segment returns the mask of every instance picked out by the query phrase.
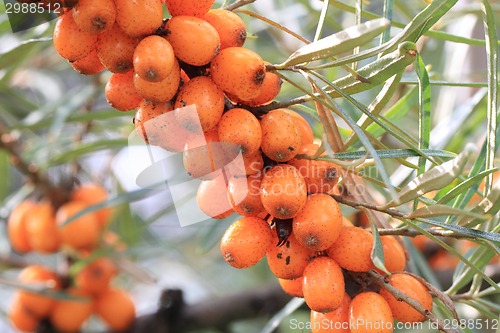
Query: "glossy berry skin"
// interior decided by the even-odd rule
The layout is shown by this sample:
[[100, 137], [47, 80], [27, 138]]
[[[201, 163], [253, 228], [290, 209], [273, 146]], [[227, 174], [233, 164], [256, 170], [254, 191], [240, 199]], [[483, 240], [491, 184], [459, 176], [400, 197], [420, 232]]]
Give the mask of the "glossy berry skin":
[[89, 54], [93, 50], [95, 45], [97, 42], [97, 36], [86, 32], [82, 31], [74, 21], [72, 13], [68, 12], [58, 18], [53, 35], [53, 39], [54, 47], [60, 56], [72, 62], [83, 58]]
[[380, 237], [382, 244], [383, 251], [384, 255], [384, 264], [389, 272], [399, 272], [404, 270], [406, 265], [406, 256], [404, 250], [402, 246], [399, 242], [396, 237], [387, 235]]
[[299, 151], [301, 140], [301, 134], [294, 121], [290, 115], [281, 109], [273, 110], [264, 115], [261, 120], [262, 136], [262, 143], [261, 148], [264, 154], [274, 161], [281, 162], [285, 162], [289, 161], [295, 157]]
[[201, 66], [210, 63], [219, 52], [220, 46], [220, 39], [216, 30], [207, 22], [200, 18], [189, 16], [175, 16], [167, 22], [165, 28], [168, 32], [165, 38], [169, 41], [173, 48], [177, 58], [186, 63], [196, 66]]
[[260, 189], [262, 178], [262, 174], [257, 174], [246, 177], [234, 177], [229, 180], [228, 185], [228, 193], [230, 196], [235, 212], [243, 216], [256, 216], [265, 211], [261, 200], [260, 193]]
[[266, 253], [267, 249], [271, 246], [272, 236], [271, 230], [268, 223], [264, 220], [256, 217], [244, 217], [231, 225], [223, 235], [220, 246], [223, 258], [232, 266], [236, 268], [245, 268], [253, 266], [263, 258]]
[[220, 88], [226, 92], [236, 96], [243, 100], [249, 100], [258, 96], [261, 91], [265, 76], [265, 65], [263, 60], [258, 54], [251, 50], [239, 47], [229, 47], [220, 51], [218, 55], [213, 60], [210, 67], [212, 79]]
[[287, 219], [295, 217], [305, 206], [307, 198], [306, 185], [304, 180], [296, 168], [292, 166], [284, 164], [280, 164], [269, 169], [264, 176], [261, 185], [261, 200], [267, 212], [278, 219]]
[[357, 295], [353, 298], [349, 307], [349, 315], [350, 329], [352, 333], [391, 333], [394, 329], [394, 319], [390, 307], [383, 297], [376, 293], [368, 290]]
[[73, 7], [72, 12], [75, 22], [81, 30], [91, 34], [98, 34], [110, 29], [113, 25], [115, 21], [117, 13], [115, 5], [113, 0], [79, 0], [77, 4]]
[[221, 173], [213, 179], [202, 181], [198, 188], [196, 199], [199, 209], [208, 216], [217, 219], [222, 219], [232, 214], [234, 210], [228, 196], [226, 181], [224, 175]]
[[314, 256], [314, 252], [302, 246], [296, 239], [293, 232], [283, 244], [278, 245], [279, 240], [275, 230], [273, 230], [273, 236], [272, 245], [268, 250], [266, 256], [269, 268], [276, 277], [283, 279], [296, 279], [302, 276], [306, 267]]
[[300, 145], [301, 147], [308, 144], [312, 144], [314, 140], [314, 134], [311, 127], [305, 118], [303, 117], [298, 113], [294, 111], [289, 109], [284, 108], [280, 110], [282, 110], [287, 113], [291, 116], [296, 126], [301, 134], [301, 143]]
[[324, 194], [310, 195], [304, 207], [294, 218], [293, 223], [293, 228], [295, 236], [301, 245], [315, 251], [322, 251], [327, 249], [333, 245], [340, 235], [341, 231], [343, 227], [342, 222], [342, 213], [339, 205], [331, 196]]
[[74, 297], [79, 297], [83, 299], [79, 300], [70, 299], [64, 300], [62, 299], [57, 301], [52, 312], [50, 314], [50, 321], [60, 332], [77, 332], [85, 322], [91, 315], [94, 309], [93, 303], [88, 294], [77, 288], [72, 288], [65, 291], [66, 293]]
[[111, 29], [102, 33], [98, 37], [98, 41], [96, 47], [98, 57], [103, 66], [111, 72], [114, 73], [126, 73], [133, 69], [133, 55], [136, 47], [139, 42], [137, 38], [130, 37], [115, 23]]
[[164, 0], [165, 3], [169, 12], [173, 16], [185, 15], [192, 16], [201, 17], [209, 11], [215, 1], [213, 0]]
[[[70, 201], [59, 208], [56, 215], [56, 220], [58, 224], [61, 241], [63, 245], [76, 249], [90, 249], [96, 244], [99, 238], [100, 226], [97, 215], [94, 213], [89, 213], [77, 218], [70, 223], [66, 223], [66, 221], [85, 209], [87, 208], [87, 204], [79, 201]], [[78, 234], [78, 238], [74, 236]]]
[[212, 9], [202, 17], [202, 18], [212, 25], [218, 32], [220, 39], [220, 50], [224, 49], [228, 47], [242, 47], [246, 39], [247, 34], [245, 25], [242, 19], [236, 14], [234, 12], [222, 9]]
[[85, 75], [94, 75], [99, 73], [103, 71], [105, 67], [101, 63], [98, 57], [96, 48], [88, 54], [88, 55], [81, 59], [70, 63], [74, 70], [80, 74]]
[[21, 332], [35, 332], [38, 325], [40, 319], [30, 311], [30, 309], [26, 308], [19, 298], [19, 294], [16, 294], [11, 302], [7, 315], [10, 323], [15, 328]]
[[142, 100], [142, 97], [138, 93], [134, 85], [134, 75], [133, 70], [124, 74], [116, 73], [112, 75], [105, 87], [105, 95], [108, 102], [112, 107], [120, 111], [124, 112], [132, 110], [138, 107]]
[[343, 268], [351, 271], [360, 272], [366, 272], [374, 267], [371, 258], [371, 252], [373, 245], [373, 235], [368, 231], [358, 227], [343, 227], [337, 239], [330, 248], [327, 249], [328, 256], [332, 258]]
[[303, 298], [303, 293], [302, 289], [303, 281], [303, 277], [300, 277], [296, 279], [282, 279], [278, 278], [278, 281], [284, 292], [291, 296]]
[[180, 82], [180, 68], [178, 62], [174, 58], [174, 63], [173, 68], [163, 81], [156, 82], [152, 82], [141, 78], [136, 72], [133, 79], [134, 86], [138, 93], [142, 98], [154, 103], [165, 103], [171, 101], [177, 92]]
[[162, 25], [163, 13], [161, 0], [143, 0], [139, 1], [121, 0], [114, 0], [116, 6], [117, 12], [116, 20], [121, 29], [128, 35], [131, 37], [136, 38], [144, 37], [153, 34]]
[[51, 253], [55, 252], [59, 249], [61, 242], [57, 226], [54, 209], [51, 203], [44, 201], [36, 204], [32, 209], [26, 220], [26, 228], [30, 246], [32, 247], [33, 251], [44, 253]]
[[306, 303], [310, 309], [319, 312], [330, 312], [335, 310], [341, 305], [344, 298], [345, 290], [345, 284], [343, 274], [339, 265], [333, 259], [322, 256], [313, 259], [306, 267], [303, 274], [303, 288], [304, 298]]
[[26, 253], [32, 250], [26, 228], [27, 219], [31, 212], [31, 209], [35, 207], [36, 204], [30, 200], [25, 200], [15, 207], [11, 213], [8, 219], [7, 224], [7, 234], [12, 248], [17, 252], [22, 253]]
[[133, 55], [134, 69], [138, 76], [147, 81], [155, 82], [159, 82], [165, 79], [171, 71], [176, 68], [175, 63], [176, 61], [173, 49], [168, 41], [164, 37], [153, 35], [145, 38], [140, 41], [135, 50]]
[[258, 151], [261, 145], [262, 137], [262, 132], [259, 120], [249, 111], [241, 108], [233, 108], [222, 115], [222, 116], [218, 124], [218, 130], [220, 141], [232, 143], [236, 146], [237, 151], [229, 151], [228, 154], [233, 155], [241, 151], [242, 155], [250, 155]]
[[341, 304], [338, 308], [333, 311], [325, 313], [318, 312], [311, 310], [310, 320], [312, 329], [312, 333], [349, 333], [349, 307], [351, 302], [351, 298], [346, 292]]
[[[433, 306], [432, 297], [427, 288], [413, 276], [401, 273], [393, 274], [389, 277], [389, 284], [398, 289], [403, 293], [417, 301], [427, 310], [432, 311]], [[388, 303], [395, 319], [401, 322], [421, 322], [425, 320], [425, 317], [408, 304], [395, 298], [392, 294], [385, 289], [381, 289], [380, 294]]]
[[[82, 185], [74, 190], [71, 194], [71, 200], [74, 201], [82, 202], [88, 206], [90, 206], [103, 203], [108, 200], [108, 194], [105, 188], [98, 184], [91, 183], [87, 183]], [[100, 229], [102, 229], [108, 225], [111, 220], [112, 208], [109, 207], [105, 207], [98, 210], [94, 211], [95, 216], [96, 216]]]
[[95, 301], [95, 312], [106, 324], [111, 331], [116, 332], [120, 332], [124, 331], [131, 326], [135, 318], [136, 313], [135, 306], [131, 298], [125, 291], [115, 288], [110, 288], [101, 294]]

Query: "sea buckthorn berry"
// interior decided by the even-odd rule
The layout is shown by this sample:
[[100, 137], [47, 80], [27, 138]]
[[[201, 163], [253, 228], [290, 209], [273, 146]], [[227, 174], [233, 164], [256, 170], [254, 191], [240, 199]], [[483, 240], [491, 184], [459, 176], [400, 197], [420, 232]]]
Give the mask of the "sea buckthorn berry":
[[81, 327], [93, 312], [93, 303], [88, 294], [77, 288], [71, 288], [65, 291], [70, 296], [76, 297], [80, 299], [61, 299], [57, 301], [50, 315], [50, 322], [61, 332], [78, 332]]
[[[223, 114], [224, 108], [224, 93], [209, 77], [201, 76], [192, 79], [181, 88], [176, 99], [175, 108], [180, 110], [176, 111], [176, 116], [180, 124], [191, 132], [197, 133], [206, 132], [216, 127]], [[188, 108], [192, 105], [196, 108]], [[180, 109], [187, 107], [185, 110]]]
[[134, 86], [138, 94], [143, 98], [149, 101], [156, 103], [163, 103], [168, 102], [174, 97], [177, 92], [180, 82], [180, 68], [178, 62], [174, 59], [174, 67], [164, 80], [157, 82], [153, 82], [142, 79], [138, 74], [135, 74], [133, 80]]
[[255, 217], [245, 217], [233, 223], [227, 230], [222, 237], [220, 247], [223, 258], [233, 267], [238, 268], [245, 268], [253, 266], [265, 256], [266, 252], [271, 245], [272, 237], [272, 233], [269, 224], [262, 219]]
[[116, 8], [113, 0], [79, 0], [72, 10], [74, 20], [81, 30], [91, 34], [98, 34], [110, 29], [114, 24], [116, 16]]
[[170, 14], [174, 16], [184, 15], [201, 17], [202, 16], [209, 11], [215, 1], [213, 0], [164, 0], [165, 3]]
[[[296, 157], [287, 163], [296, 167], [304, 178], [307, 184], [308, 192], [312, 194], [317, 193], [325, 193], [334, 188], [338, 181], [339, 177], [339, 171], [337, 165], [331, 162], [319, 160], [315, 160], [304, 158], [298, 158]], [[309, 157], [314, 157], [319, 148], [318, 144], [309, 144], [300, 147], [298, 151], [298, 155], [305, 155]]]
[[265, 155], [271, 159], [278, 162], [285, 162], [289, 161], [296, 156], [299, 150], [301, 142], [301, 134], [292, 117], [287, 113], [280, 109], [270, 111], [261, 119], [262, 137], [262, 143], [261, 148]]
[[368, 290], [357, 295], [353, 298], [349, 307], [349, 315], [350, 329], [352, 333], [391, 333], [394, 329], [394, 319], [390, 307], [383, 297], [376, 293]]
[[72, 62], [83, 58], [89, 54], [93, 50], [95, 45], [97, 42], [97, 36], [88, 33], [81, 30], [75, 22], [72, 13], [68, 12], [58, 18], [54, 31], [53, 40], [55, 49], [60, 56]]
[[[18, 296], [18, 300], [24, 308], [28, 310], [34, 317], [41, 318], [47, 316], [52, 310], [55, 300], [55, 299], [45, 295], [27, 291], [19, 291]], [[36, 265], [31, 265], [23, 269], [18, 276], [18, 280], [22, 283], [28, 284], [33, 283], [46, 283], [48, 288], [53, 289], [58, 289], [60, 286], [60, 279], [54, 272], [42, 266]]]
[[246, 177], [234, 177], [229, 180], [228, 185], [228, 193], [230, 196], [234, 205], [233, 208], [239, 214], [243, 216], [256, 216], [265, 210], [260, 197], [260, 190], [262, 178], [262, 174], [257, 174]]
[[80, 74], [85, 75], [94, 75], [99, 73], [103, 71], [105, 67], [101, 63], [98, 57], [96, 48], [88, 54], [88, 55], [81, 59], [70, 63], [73, 69]]
[[339, 237], [343, 227], [342, 222], [342, 213], [339, 205], [331, 196], [324, 194], [310, 195], [303, 209], [293, 218], [293, 228], [295, 236], [299, 243], [308, 248], [315, 251], [322, 251], [328, 249]]
[[132, 323], [134, 321], [136, 312], [134, 303], [128, 294], [123, 290], [111, 288], [99, 296], [95, 301], [95, 312], [107, 325], [111, 332], [120, 332], [126, 330]]
[[75, 277], [75, 285], [86, 293], [93, 296], [97, 296], [106, 291], [109, 287], [110, 282], [117, 272], [117, 268], [112, 261], [106, 258], [98, 258], [85, 266], [81, 271], [79, 271]]
[[213, 60], [210, 67], [211, 72], [211, 76], [215, 83], [223, 90], [243, 100], [250, 100], [257, 97], [261, 92], [266, 73], [265, 70], [265, 63], [258, 54], [251, 50], [239, 47], [229, 47], [220, 51], [218, 55]]
[[133, 56], [135, 49], [139, 42], [139, 40], [129, 36], [123, 32], [116, 22], [111, 29], [99, 35], [96, 48], [98, 57], [100, 61], [110, 72], [117, 73], [125, 73], [129, 71], [133, 68]]
[[56, 222], [54, 209], [51, 203], [47, 202], [40, 202], [32, 208], [30, 213], [27, 217], [26, 224], [26, 228], [30, 245], [34, 251], [44, 253], [51, 253], [56, 252], [59, 248], [61, 243]]
[[[59, 232], [62, 244], [77, 249], [88, 249], [93, 247], [98, 242], [100, 230], [98, 219], [95, 213], [87, 213], [66, 224], [66, 221], [82, 211], [89, 205], [85, 203], [77, 201], [69, 201], [57, 210], [56, 219], [59, 226]], [[78, 234], [78, 238], [74, 236]]]
[[[71, 194], [71, 200], [85, 203], [88, 206], [96, 205], [104, 202], [108, 200], [108, 194], [105, 188], [97, 184], [88, 183], [90, 184], [85, 184], [75, 189]], [[93, 212], [97, 218], [97, 220], [101, 229], [105, 227], [111, 221], [112, 209], [109, 207], [105, 207]]]
[[105, 87], [105, 94], [107, 101], [110, 105], [112, 107], [120, 111], [124, 112], [132, 110], [139, 106], [143, 98], [138, 93], [134, 84], [134, 75], [133, 70], [124, 74], [116, 73], [111, 76]]
[[168, 32], [165, 38], [170, 42], [175, 52], [176, 57], [185, 63], [197, 66], [205, 65], [211, 62], [218, 53], [220, 48], [220, 39], [216, 29], [203, 19], [191, 16], [175, 16], [167, 22], [165, 28]]
[[343, 227], [338, 238], [332, 246], [327, 250], [328, 256], [334, 259], [342, 268], [356, 272], [366, 272], [373, 268], [373, 264], [371, 258], [371, 252], [373, 245], [373, 236], [369, 231], [356, 227]]
[[221, 173], [212, 180], [202, 181], [198, 188], [196, 198], [198, 206], [202, 212], [211, 217], [217, 219], [222, 219], [232, 214], [233, 212], [232, 204], [229, 199], [227, 191], [227, 184], [224, 175]]
[[243, 155], [250, 155], [259, 150], [262, 139], [262, 132], [259, 120], [249, 111], [241, 108], [234, 108], [224, 113], [218, 124], [218, 130], [220, 141], [225, 142], [233, 143], [235, 147], [238, 151], [233, 151], [228, 153], [235, 154], [241, 151]]
[[301, 134], [301, 140], [302, 138], [301, 145], [299, 146], [303, 146], [307, 144], [312, 144], [314, 140], [314, 134], [311, 127], [307, 121], [307, 120], [303, 118], [300, 114], [292, 110], [288, 109], [280, 109], [292, 116], [293, 119], [295, 124], [299, 130]]
[[[427, 310], [432, 311], [433, 304], [432, 301], [432, 297], [428, 289], [419, 281], [415, 277], [405, 274], [397, 273], [391, 275], [389, 278], [389, 284], [398, 289], [403, 293], [417, 301]], [[401, 300], [396, 299], [392, 294], [385, 289], [380, 289], [380, 295], [386, 300], [390, 308], [395, 319], [401, 322], [421, 322], [425, 320], [425, 317], [408, 304]]]
[[234, 159], [227, 164], [225, 168], [231, 176], [236, 177], [242, 177], [252, 175], [259, 173], [263, 170], [264, 166], [264, 162], [261, 151], [259, 150], [249, 155], [239, 155]]
[[28, 217], [31, 213], [31, 211], [36, 205], [33, 201], [25, 200], [15, 207], [11, 213], [8, 219], [7, 224], [7, 234], [12, 248], [17, 252], [22, 253], [26, 253], [32, 250], [32, 248], [29, 242], [29, 239], [27, 231], [27, 221]]
[[159, 146], [169, 151], [176, 152], [183, 152], [191, 134], [177, 122], [175, 115], [172, 111], [174, 106], [170, 103], [154, 103], [143, 100], [138, 108], [134, 118], [134, 123], [137, 133], [147, 144]]
[[295, 279], [302, 276], [306, 267], [309, 263], [314, 255], [314, 252], [302, 246], [296, 239], [293, 232], [281, 246], [278, 246], [279, 239], [275, 231], [273, 233], [272, 245], [268, 250], [266, 256], [269, 267], [272, 273], [277, 277], [283, 279]]
[[349, 308], [351, 301], [350, 296], [345, 292], [341, 305], [333, 311], [325, 313], [317, 312], [311, 309], [310, 321], [311, 325], [312, 333], [350, 333], [349, 324]]
[[278, 279], [280, 285], [284, 292], [290, 296], [303, 298], [303, 293], [302, 289], [303, 281], [303, 277], [298, 277], [300, 278], [292, 279]]
[[343, 274], [339, 265], [332, 259], [328, 257], [315, 257], [306, 267], [303, 274], [303, 290], [305, 302], [311, 310], [324, 313], [333, 311], [341, 305], [345, 294], [345, 284]]
[[345, 227], [354, 227], [354, 224], [347, 218], [343, 216], [342, 219], [342, 225]]
[[406, 264], [406, 256], [404, 250], [402, 246], [399, 242], [396, 237], [392, 236], [382, 236], [380, 237], [382, 245], [384, 257], [384, 264], [389, 272], [393, 272], [404, 271]]
[[175, 61], [176, 61], [173, 49], [169, 42], [165, 38], [156, 35], [152, 35], [141, 40], [135, 49], [133, 57], [134, 66], [134, 70], [142, 79], [153, 82], [159, 82], [165, 79], [168, 75], [175, 67]]
[[220, 174], [222, 169], [228, 161], [228, 158], [225, 153], [216, 130], [216, 128], [205, 133], [198, 135], [193, 134], [193, 138], [187, 143], [183, 155], [183, 161], [185, 170], [191, 177], [206, 180], [212, 179]]
[[266, 210], [273, 216], [279, 219], [287, 219], [295, 217], [301, 211], [305, 205], [307, 200], [307, 194], [305, 181], [296, 168], [292, 166], [284, 164], [280, 164], [273, 167], [266, 172], [261, 183], [261, 200]]
[[35, 332], [39, 321], [39, 318], [34, 315], [30, 310], [25, 307], [19, 299], [19, 295], [15, 295], [10, 305], [8, 312], [8, 316], [9, 320], [13, 327], [22, 332], [26, 332], [27, 333], [31, 332]]
[[143, 0], [139, 1], [121, 0], [114, 0], [117, 11], [116, 21], [124, 32], [130, 36], [136, 38], [153, 34], [162, 24], [163, 15], [162, 4], [161, 0]]
[[212, 25], [217, 31], [220, 37], [220, 50], [224, 49], [228, 47], [242, 47], [245, 41], [247, 34], [245, 24], [241, 18], [236, 14], [234, 12], [222, 9], [211, 9], [202, 18]]

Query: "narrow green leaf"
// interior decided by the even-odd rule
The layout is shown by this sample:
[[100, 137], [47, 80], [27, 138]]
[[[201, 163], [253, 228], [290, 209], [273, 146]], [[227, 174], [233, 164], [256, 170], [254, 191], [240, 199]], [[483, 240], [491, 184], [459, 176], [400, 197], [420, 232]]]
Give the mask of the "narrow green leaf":
[[122, 148], [128, 145], [128, 139], [117, 139], [115, 140], [99, 140], [99, 141], [80, 144], [76, 147], [74, 149], [70, 149], [52, 158], [48, 163], [52, 165], [60, 164], [77, 160], [83, 156], [89, 154], [94, 153], [100, 150], [113, 149]]
[[[482, 215], [485, 214], [494, 215], [500, 211], [500, 179], [493, 185], [490, 192], [484, 199], [480, 201], [478, 205], [471, 210], [472, 212], [477, 213]], [[462, 225], [471, 228], [482, 222], [476, 218], [468, 217], [463, 217], [457, 220], [457, 225]]]
[[282, 309], [271, 318], [262, 330], [261, 333], [273, 333], [278, 327], [282, 321], [298, 309], [304, 304], [304, 298], [294, 298], [288, 302]]
[[449, 184], [461, 174], [470, 157], [475, 149], [474, 145], [469, 145], [454, 159], [444, 163], [431, 169], [417, 177], [401, 189], [396, 199], [389, 202], [383, 208], [387, 208], [400, 205], [408, 202], [431, 191], [440, 189]]
[[384, 261], [385, 263], [385, 261], [382, 244], [381, 240], [380, 235], [376, 226], [375, 223], [371, 223], [371, 228], [374, 242], [372, 248], [371, 253], [371, 257], [372, 261], [376, 267], [384, 272], [389, 275], [390, 275], [390, 273], [385, 266]]
[[491, 216], [486, 216], [463, 210], [443, 205], [435, 205], [422, 207], [409, 214], [407, 217], [412, 219], [419, 218], [424, 218], [440, 216], [454, 215], [461, 216], [470, 217], [481, 220], [485, 220], [491, 218]]
[[334, 34], [307, 45], [294, 52], [283, 64], [277, 66], [277, 68], [283, 68], [318, 60], [329, 58], [348, 51], [356, 47], [367, 43], [384, 31], [389, 25], [389, 21], [381, 18], [363, 23], [363, 24], [353, 26]]
[[0, 54], [0, 70], [5, 68], [10, 67], [19, 62], [19, 60], [36, 46], [40, 45], [40, 43], [46, 43], [52, 41], [52, 38], [40, 38], [36, 39], [32, 39], [21, 42], [20, 44], [14, 47], [7, 51]]
[[480, 183], [483, 178], [490, 174], [495, 172], [499, 170], [498, 168], [493, 168], [495, 169], [486, 170], [477, 174], [477, 175], [467, 179], [456, 186], [449, 191], [441, 198], [438, 201], [439, 204], [443, 204], [449, 201], [465, 191], [469, 189], [473, 186]]
[[318, 23], [313, 41], [314, 42], [318, 41], [321, 37], [321, 36], [323, 29], [329, 6], [330, 6], [330, 2], [328, 1], [324, 1], [323, 4], [320, 16]]
[[[385, 150], [375, 150], [378, 156], [382, 159], [391, 159], [400, 158], [417, 157], [421, 155], [413, 150], [409, 149], [389, 149]], [[333, 159], [344, 160], [353, 160], [360, 159], [366, 156], [371, 157], [370, 153], [367, 151], [358, 151], [354, 152], [344, 152], [336, 153], [332, 154], [327, 157], [318, 157], [317, 160], [329, 160]], [[457, 155], [453, 153], [442, 150], [425, 149], [421, 151], [428, 156], [430, 156], [445, 158], [455, 158]]]
[[[487, 0], [483, 0], [481, 6], [483, 14], [483, 20], [485, 32], [486, 49], [488, 57], [487, 67], [488, 71], [488, 85], [487, 134], [486, 167], [488, 169], [494, 168], [494, 160], [497, 147], [496, 141], [497, 121], [498, 95], [498, 39], [495, 18], [490, 2]], [[491, 173], [486, 179], [485, 194], [488, 194], [493, 181], [493, 176]]]
[[[429, 147], [431, 126], [431, 89], [429, 77], [424, 63], [419, 53], [416, 62], [416, 70], [419, 81], [419, 149], [428, 149]], [[419, 160], [419, 166], [418, 175], [423, 174], [425, 170], [426, 161], [422, 156]]]
[[4, 202], [9, 192], [11, 181], [11, 166], [9, 156], [6, 152], [0, 150], [0, 203]]

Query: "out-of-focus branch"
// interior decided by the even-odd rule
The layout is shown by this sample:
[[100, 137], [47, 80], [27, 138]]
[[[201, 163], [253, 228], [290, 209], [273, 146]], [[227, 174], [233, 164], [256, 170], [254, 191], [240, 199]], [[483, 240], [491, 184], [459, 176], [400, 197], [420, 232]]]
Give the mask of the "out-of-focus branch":
[[227, 10], [232, 11], [245, 5], [250, 4], [256, 1], [257, 0], [239, 0], [229, 5], [224, 7], [223, 9]]

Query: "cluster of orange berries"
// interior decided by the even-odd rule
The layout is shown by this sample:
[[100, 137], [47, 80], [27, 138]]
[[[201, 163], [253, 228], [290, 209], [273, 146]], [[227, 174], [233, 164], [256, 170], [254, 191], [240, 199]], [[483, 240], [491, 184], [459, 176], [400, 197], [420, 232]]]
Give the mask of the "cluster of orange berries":
[[119, 251], [124, 245], [106, 228], [110, 221], [112, 212], [109, 208], [104, 208], [73, 218], [87, 208], [107, 200], [107, 191], [97, 184], [85, 184], [73, 190], [68, 201], [56, 209], [50, 201], [40, 201], [26, 200], [20, 203], [12, 212], [7, 222], [7, 231], [11, 246], [17, 253], [27, 253], [32, 251], [42, 254], [50, 254], [61, 250], [71, 254], [75, 258], [85, 259], [89, 261], [75, 274], [69, 277], [64, 274], [60, 275], [46, 267], [35, 265], [26, 267], [18, 277], [19, 282], [27, 286], [26, 290], [19, 291], [15, 296], [9, 312], [10, 321], [21, 332], [34, 332], [40, 323], [47, 320], [60, 332], [77, 332], [90, 316], [95, 312], [113, 330], [121, 331], [130, 325], [135, 316], [134, 304], [125, 292], [110, 285], [111, 280], [117, 274], [117, 269], [111, 260], [105, 258], [89, 259], [90, 252], [96, 249], [101, 241]]

